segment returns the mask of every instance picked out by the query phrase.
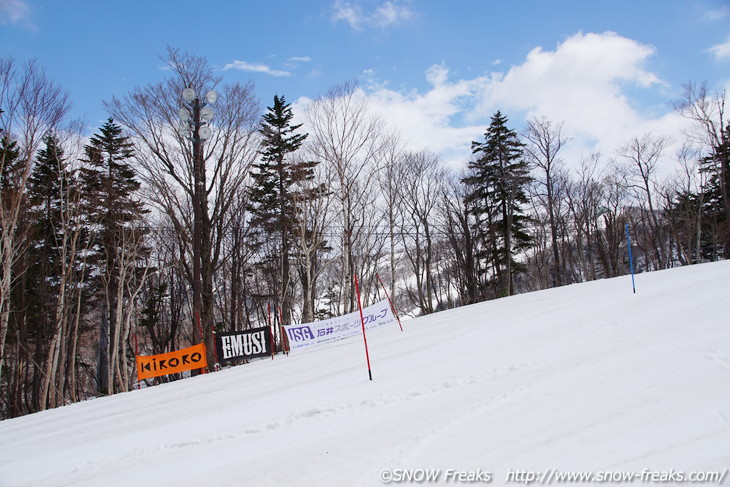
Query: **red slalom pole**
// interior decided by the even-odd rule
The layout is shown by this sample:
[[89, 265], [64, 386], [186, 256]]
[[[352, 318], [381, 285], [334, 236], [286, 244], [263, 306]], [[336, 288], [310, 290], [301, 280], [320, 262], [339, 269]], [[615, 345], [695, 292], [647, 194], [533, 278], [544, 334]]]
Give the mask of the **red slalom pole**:
[[289, 355], [290, 348], [289, 344], [288, 337], [285, 330], [284, 325], [280, 325], [281, 333], [281, 337], [282, 349], [283, 353], [287, 356]]
[[274, 356], [276, 351], [276, 345], [274, 339], [273, 326], [269, 325], [270, 340], [271, 340], [272, 347], [271, 356], [272, 360], [274, 360]]
[[400, 330], [403, 331], [403, 329], [400, 318], [399, 317], [397, 312], [389, 295], [387, 289], [384, 285], [378, 273], [376, 273], [376, 276], [382, 287], [385, 293], [390, 305], [391, 309], [393, 312], [399, 324]]
[[365, 349], [369, 378], [372, 382], [372, 376], [371, 367], [367, 342], [366, 336], [365, 325], [362, 306], [360, 293], [358, 280], [356, 274], [354, 276], [354, 280], [358, 302], [359, 309], [361, 320], [362, 330]]

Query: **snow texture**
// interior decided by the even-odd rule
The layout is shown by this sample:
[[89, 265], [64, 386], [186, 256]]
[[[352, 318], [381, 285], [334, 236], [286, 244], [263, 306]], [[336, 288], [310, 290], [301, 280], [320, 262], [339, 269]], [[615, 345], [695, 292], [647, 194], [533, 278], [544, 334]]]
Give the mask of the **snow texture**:
[[404, 322], [404, 332], [392, 325], [367, 334], [374, 380], [369, 382], [361, 336], [189, 379], [0, 422], [0, 486], [282, 486], [379, 486], [381, 469], [410, 468], [493, 471], [493, 485], [504, 485], [508, 469], [601, 471], [684, 470], [722, 470], [730, 465], [730, 321], [728, 317], [730, 261], [637, 275], [637, 294], [632, 294], [629, 276], [530, 293], [465, 307]]

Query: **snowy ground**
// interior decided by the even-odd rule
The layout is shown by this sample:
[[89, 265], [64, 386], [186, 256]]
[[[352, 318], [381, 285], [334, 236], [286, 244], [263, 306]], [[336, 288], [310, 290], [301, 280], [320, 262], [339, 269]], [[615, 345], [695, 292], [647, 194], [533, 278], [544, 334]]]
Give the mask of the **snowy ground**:
[[[637, 295], [631, 293], [630, 277], [586, 283], [484, 303], [405, 322], [403, 333], [395, 325], [368, 334], [374, 381], [369, 381], [360, 337], [182, 381], [0, 422], [0, 486], [317, 486], [382, 485], [381, 477], [419, 476], [431, 468], [438, 479], [431, 484], [454, 485], [491, 480], [491, 486], [531, 479], [532, 472], [553, 476], [562, 472], [650, 472], [633, 484], [649, 484], [652, 472], [721, 472], [730, 466], [730, 265], [730, 261], [637, 275]], [[446, 470], [466, 472], [461, 482]]]

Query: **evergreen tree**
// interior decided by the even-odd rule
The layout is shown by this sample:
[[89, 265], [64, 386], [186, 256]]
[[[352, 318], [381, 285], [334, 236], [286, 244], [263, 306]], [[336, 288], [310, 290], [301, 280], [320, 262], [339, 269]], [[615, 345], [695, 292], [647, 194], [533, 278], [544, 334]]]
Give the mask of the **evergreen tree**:
[[32, 407], [36, 410], [44, 409], [40, 387], [45, 372], [41, 367], [46, 361], [50, 352], [49, 348], [57, 325], [57, 311], [61, 297], [59, 287], [66, 266], [78, 266], [78, 262], [63, 262], [63, 256], [68, 254], [67, 250], [68, 240], [63, 238], [63, 232], [70, 232], [64, 213], [68, 211], [69, 191], [75, 188], [75, 182], [68, 170], [64, 152], [57, 137], [52, 133], [43, 139], [44, 146], [38, 153], [33, 170], [28, 180], [27, 197], [30, 206], [28, 210], [28, 247], [24, 257], [25, 270], [22, 274], [23, 300], [25, 313], [23, 334], [28, 348], [32, 349], [33, 367]]
[[142, 220], [147, 211], [136, 195], [141, 185], [130, 163], [133, 153], [133, 145], [127, 136], [123, 135], [122, 130], [112, 119], [108, 119], [85, 147], [86, 167], [82, 169], [87, 217], [96, 229], [93, 233], [93, 264], [98, 270], [99, 285], [102, 314], [99, 344], [98, 387], [101, 392], [112, 393], [119, 388], [126, 389], [126, 384], [112, 384], [110, 378], [116, 376], [110, 368], [118, 365], [110, 363], [117, 350], [122, 347], [124, 338], [120, 333], [122, 324], [118, 323], [120, 286], [128, 286], [130, 281], [134, 281], [134, 276], [119, 279], [124, 265], [142, 259], [149, 250], [139, 245], [143, 232], [140, 228]]
[[17, 146], [17, 141], [12, 140], [5, 136], [0, 139], [0, 187], [2, 191], [3, 198], [14, 190], [15, 184], [14, 180], [17, 175], [18, 169], [18, 164], [19, 150]]
[[296, 202], [304, 196], [297, 185], [305, 181], [313, 179], [316, 162], [299, 161], [291, 157], [301, 146], [308, 135], [296, 133], [302, 124], [292, 125], [293, 113], [290, 105], [285, 102], [285, 97], [276, 95], [274, 99], [274, 104], [263, 117], [260, 132], [263, 138], [263, 148], [260, 152], [262, 161], [255, 165], [252, 173], [253, 185], [250, 194], [250, 204], [249, 209], [253, 214], [251, 222], [258, 237], [255, 244], [260, 250], [264, 242], [268, 241], [272, 235], [276, 235], [276, 249], [263, 259], [274, 274], [276, 287], [273, 291], [280, 303], [285, 321], [290, 320], [292, 304], [292, 290], [290, 270], [294, 237], [293, 231], [297, 218], [297, 207]]
[[713, 261], [716, 257], [730, 258], [730, 123], [722, 132], [722, 136], [718, 145], [713, 148], [713, 154], [701, 160], [701, 171], [708, 173], [708, 184], [704, 197], [705, 204], [703, 208], [704, 218], [716, 223], [715, 248], [711, 257]]
[[531, 246], [531, 238], [527, 230], [528, 218], [521, 207], [528, 202], [527, 188], [531, 180], [528, 166], [522, 157], [523, 144], [519, 141], [516, 132], [507, 128], [507, 119], [498, 111], [493, 115], [490, 125], [485, 133], [485, 142], [472, 142], [472, 151], [476, 157], [469, 164], [469, 173], [462, 181], [468, 189], [464, 202], [471, 210], [475, 217], [473, 233], [482, 242], [478, 257], [487, 263], [482, 267], [496, 286], [496, 296], [507, 296], [515, 293], [514, 277], [524, 271], [524, 266], [515, 260], [515, 255]]
[[[31, 207], [29, 211], [30, 215], [30, 238], [31, 246], [30, 251], [36, 271], [41, 268], [41, 275], [34, 290], [39, 292], [44, 283], [53, 281], [58, 272], [60, 232], [64, 231], [61, 212], [72, 181], [68, 171], [63, 149], [59, 146], [59, 141], [55, 135], [51, 134], [44, 138], [45, 147], [38, 152], [36, 163], [28, 181], [28, 197]], [[40, 303], [40, 309], [44, 308], [47, 303]]]

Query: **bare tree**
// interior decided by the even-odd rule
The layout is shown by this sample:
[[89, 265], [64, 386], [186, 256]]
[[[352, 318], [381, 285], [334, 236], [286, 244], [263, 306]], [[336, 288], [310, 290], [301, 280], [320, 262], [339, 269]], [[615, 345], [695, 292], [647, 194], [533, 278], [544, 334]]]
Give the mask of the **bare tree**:
[[2, 137], [17, 142], [18, 156], [15, 161], [6, 160], [7, 152], [0, 153], [0, 171], [3, 181], [0, 203], [0, 375], [5, 361], [5, 345], [10, 315], [10, 295], [14, 280], [13, 271], [14, 264], [19, 255], [17, 230], [26, 186], [33, 167], [34, 156], [44, 136], [59, 125], [68, 113], [71, 107], [68, 94], [47, 77], [45, 71], [33, 60], [18, 68], [12, 57], [0, 58], [0, 126]]
[[[142, 316], [139, 321], [140, 327], [138, 335], [142, 342], [139, 347], [152, 355], [177, 349], [177, 343], [192, 341], [192, 329], [181, 327], [186, 306], [190, 300], [186, 288], [184, 274], [185, 247], [167, 215], [161, 214], [153, 226], [159, 230], [154, 233], [151, 261], [155, 262], [158, 271], [149, 274], [143, 299], [145, 302]], [[155, 380], [166, 380], [164, 376]]]
[[332, 231], [333, 212], [331, 208], [333, 201], [333, 194], [325, 189], [330, 187], [334, 178], [334, 172], [331, 167], [323, 167], [316, 170], [314, 179], [301, 181], [294, 202], [298, 212], [294, 230], [296, 253], [296, 261], [300, 279], [302, 295], [302, 322], [311, 322], [315, 320], [317, 310], [315, 309], [318, 286], [318, 280], [324, 269], [321, 256], [329, 250], [327, 237]]
[[704, 220], [703, 216], [708, 174], [700, 169], [700, 152], [697, 147], [689, 144], [685, 144], [676, 152], [676, 157], [679, 167], [672, 175], [666, 178], [660, 189], [660, 193], [664, 199], [668, 221], [671, 231], [671, 236], [675, 243], [679, 260], [682, 265], [689, 265], [703, 261], [702, 245]]
[[668, 251], [659, 218], [659, 213], [654, 200], [654, 196], [657, 186], [656, 174], [657, 170], [657, 165], [664, 151], [670, 144], [670, 138], [646, 134], [641, 137], [635, 137], [618, 149], [618, 155], [628, 162], [628, 177], [627, 182], [630, 188], [634, 189], [636, 198], [642, 211], [642, 218], [647, 224], [649, 236], [649, 242], [647, 246], [655, 256], [658, 268], [666, 268], [669, 262]]
[[441, 201], [446, 172], [438, 155], [423, 151], [415, 153], [406, 153], [399, 166], [403, 176], [401, 187], [403, 198], [402, 206], [403, 212], [403, 229], [402, 236], [405, 254], [410, 263], [415, 287], [412, 293], [412, 298], [424, 315], [435, 312], [434, 258], [436, 233], [435, 226], [438, 206]]
[[524, 149], [526, 156], [534, 166], [539, 169], [539, 173], [535, 181], [539, 189], [535, 195], [547, 212], [549, 226], [554, 268], [552, 275], [552, 286], [565, 284], [564, 271], [564, 266], [561, 260], [558, 238], [558, 205], [562, 198], [559, 192], [561, 188], [560, 181], [563, 177], [564, 167], [562, 160], [558, 156], [559, 151], [568, 140], [562, 133], [563, 122], [556, 124], [543, 118], [529, 120], [523, 133], [523, 137], [527, 142]]
[[730, 164], [727, 159], [730, 145], [730, 125], [725, 117], [725, 111], [727, 107], [727, 96], [724, 90], [720, 91], [713, 95], [708, 92], [707, 82], [698, 86], [694, 83], [687, 83], [684, 87], [684, 92], [682, 97], [674, 103], [675, 110], [684, 117], [694, 122], [693, 131], [687, 134], [692, 142], [701, 146], [708, 155], [706, 161], [711, 169], [719, 178], [719, 188], [724, 212], [726, 245], [730, 248], [730, 174], [728, 174]]
[[386, 142], [383, 159], [384, 165], [378, 176], [379, 187], [382, 193], [386, 220], [388, 228], [389, 252], [389, 279], [391, 300], [395, 303], [397, 299], [396, 284], [396, 269], [397, 265], [396, 248], [396, 230], [399, 226], [400, 218], [399, 208], [403, 201], [402, 181], [402, 173], [399, 163], [403, 154], [399, 138], [393, 134]]
[[723, 131], [727, 123], [724, 116], [726, 107], [726, 92], [722, 90], [711, 96], [706, 81], [699, 86], [691, 82], [683, 85], [684, 91], [681, 98], [673, 103], [673, 107], [679, 114], [695, 123], [693, 130], [687, 133], [691, 141], [707, 148], [720, 147], [724, 141]]
[[217, 286], [225, 290], [224, 294], [221, 314], [231, 331], [241, 330], [250, 327], [250, 297], [247, 291], [247, 281], [246, 276], [254, 253], [253, 246], [250, 245], [252, 228], [247, 218], [247, 210], [249, 203], [249, 192], [241, 190], [235, 195], [236, 201], [228, 215], [229, 225], [223, 255], [227, 256], [218, 276]]
[[305, 113], [311, 149], [323, 165], [330, 165], [335, 175], [332, 190], [337, 202], [340, 215], [341, 271], [339, 281], [340, 297], [339, 301], [345, 313], [352, 311], [356, 303], [352, 277], [356, 270], [355, 253], [358, 233], [362, 235], [363, 222], [359, 213], [363, 209], [373, 210], [367, 204], [373, 197], [376, 173], [381, 163], [384, 145], [384, 121], [369, 111], [366, 100], [361, 91], [357, 90], [354, 84], [349, 83], [332, 88], [324, 95], [314, 100]]
[[[236, 84], [219, 87], [220, 79], [214, 76], [206, 59], [170, 48], [164, 60], [174, 75], [166, 81], [135, 89], [123, 98], [116, 97], [104, 105], [112, 116], [135, 135], [136, 157], [142, 170], [140, 175], [148, 186], [150, 201], [170, 218], [179, 240], [190, 256], [192, 252], [192, 204], [195, 192], [194, 164], [191, 144], [175, 129], [179, 126], [178, 112], [183, 103], [181, 92], [190, 86], [200, 94], [217, 87], [220, 95], [214, 106], [213, 136], [205, 143], [203, 156], [204, 166], [204, 187], [202, 193], [202, 240], [201, 244], [202, 296], [202, 340], [207, 347], [209, 364], [214, 363], [212, 335], [214, 320], [213, 274], [221, 265], [225, 239], [231, 220], [226, 217], [248, 179], [250, 167], [258, 155], [259, 139], [257, 134], [260, 111], [260, 105], [253, 92], [252, 84]], [[186, 273], [191, 284], [193, 280], [191, 266], [185, 265]]]
[[62, 177], [60, 183], [62, 184], [57, 235], [59, 240], [56, 244], [58, 253], [57, 260], [60, 264], [56, 294], [53, 306], [53, 330], [45, 363], [40, 400], [40, 409], [53, 408], [63, 405], [64, 397], [70, 375], [66, 366], [70, 351], [74, 351], [75, 342], [78, 336], [79, 316], [74, 319], [74, 310], [80, 314], [81, 286], [85, 271], [77, 272], [84, 267], [77, 264], [89, 250], [88, 244], [83, 237], [85, 233], [84, 219], [81, 209], [81, 195], [79, 189], [72, 181]]
[[471, 207], [466, 201], [467, 187], [461, 183], [463, 175], [456, 177], [449, 177], [445, 182], [442, 197], [442, 209], [444, 224], [444, 230], [452, 258], [452, 262], [450, 271], [454, 277], [460, 304], [464, 305], [476, 303], [485, 297], [484, 291], [485, 285], [479, 278], [484, 275], [478, 255], [481, 251], [479, 244], [480, 239], [472, 233], [472, 228], [481, 228], [471, 223], [475, 217]]
[[598, 216], [603, 225], [603, 231], [598, 230], [596, 234], [597, 242], [597, 249], [603, 268], [603, 277], [615, 277], [626, 273], [626, 268], [621, 250], [625, 240], [624, 226], [628, 221], [629, 192], [626, 186], [626, 181], [628, 177], [625, 166], [618, 165], [614, 160], [609, 164], [609, 168], [601, 180], [600, 205], [598, 212]]
[[145, 229], [141, 222], [136, 222], [132, 228], [119, 229], [117, 239], [118, 245], [115, 249], [116, 275], [117, 285], [113, 288], [117, 295], [113, 297], [119, 305], [114, 308], [115, 315], [110, 333], [108, 353], [109, 357], [107, 375], [108, 393], [125, 392], [129, 390], [130, 383], [130, 372], [132, 366], [126, 353], [132, 326], [133, 319], [137, 318], [140, 311], [139, 297], [152, 266], [148, 259], [145, 264], [139, 260], [146, 250]]
[[582, 159], [580, 168], [576, 170], [576, 177], [568, 179], [565, 196], [571, 217], [576, 249], [575, 250], [578, 270], [576, 280], [593, 280], [597, 278], [595, 261], [596, 256], [598, 229], [598, 221], [603, 209], [603, 201], [604, 186], [600, 183], [601, 175], [597, 174], [600, 163], [600, 154], [594, 153]]

